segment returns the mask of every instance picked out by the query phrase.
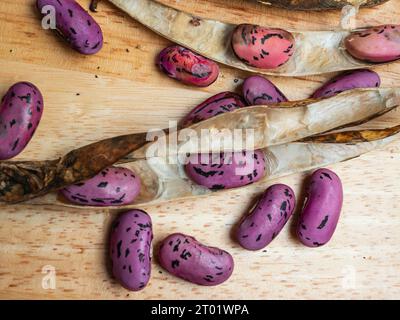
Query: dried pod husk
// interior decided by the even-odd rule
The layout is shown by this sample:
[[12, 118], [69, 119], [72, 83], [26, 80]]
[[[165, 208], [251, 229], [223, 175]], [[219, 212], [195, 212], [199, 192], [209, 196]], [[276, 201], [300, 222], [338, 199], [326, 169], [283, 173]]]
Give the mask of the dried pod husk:
[[[349, 146], [344, 144], [336, 144], [296, 143], [295, 141], [336, 129], [365, 122], [394, 108], [400, 104], [400, 88], [374, 88], [350, 90], [330, 98], [319, 100], [307, 100], [282, 103], [278, 105], [248, 107], [225, 113], [195, 124], [178, 132], [178, 136], [187, 129], [200, 138], [203, 129], [226, 130], [230, 131], [252, 129], [253, 139], [252, 150], [263, 149], [266, 162], [265, 180], [284, 175], [349, 159], [386, 143], [391, 138]], [[30, 162], [0, 162], [0, 203], [14, 203], [29, 200], [72, 184], [80, 182], [92, 177], [102, 170], [119, 161], [138, 175], [142, 183], [140, 194], [135, 200], [135, 204], [206, 194], [211, 191], [188, 180], [181, 159], [188, 153], [218, 153], [222, 151], [242, 151], [247, 141], [245, 134], [231, 145], [220, 139], [213, 139], [207, 148], [198, 143], [198, 139], [190, 139], [178, 144], [177, 149], [172, 148], [166, 143], [167, 153], [149, 154], [151, 147], [162, 147], [163, 138], [151, 143], [146, 141], [146, 132], [104, 140], [73, 151], [62, 158], [52, 161]], [[40, 204], [51, 199], [50, 204], [57, 200], [51, 196], [37, 200]], [[172, 132], [163, 131], [165, 141], [170, 141], [168, 135]]]
[[146, 143], [146, 133], [138, 133], [104, 140], [73, 150], [61, 158], [53, 160], [43, 161], [6, 161], [0, 162], [0, 203], [16, 203], [28, 200], [91, 178], [103, 170], [109, 167], [134, 150], [138, 149]]
[[327, 143], [350, 143], [369, 142], [378, 140], [386, 138], [396, 134], [400, 132], [400, 125], [399, 125], [388, 128], [382, 129], [375, 129], [355, 130], [340, 132], [329, 133], [327, 134], [304, 138], [302, 142]]
[[[257, 183], [266, 186], [272, 184], [274, 180], [288, 175], [330, 165], [336, 163], [355, 158], [365, 153], [384, 146], [395, 140], [398, 136], [393, 136], [381, 140], [352, 144], [338, 143], [306, 143], [294, 142], [262, 149], [266, 160], [266, 176]], [[177, 159], [159, 157], [128, 162], [119, 165], [136, 171], [142, 181], [141, 193], [133, 204], [117, 207], [103, 207], [103, 209], [133, 209], [144, 205], [160, 203], [171, 200], [186, 198], [195, 198], [208, 195], [214, 192], [229, 192], [225, 190], [212, 190], [196, 184], [186, 175], [183, 164], [173, 164]], [[49, 205], [58, 205], [67, 207], [96, 209], [98, 207], [83, 207], [72, 204], [59, 197], [54, 193], [50, 193], [42, 197], [31, 200], [28, 204]]]
[[[251, 67], [237, 58], [230, 45], [232, 35], [237, 25], [225, 23], [209, 19], [201, 19], [151, 0], [109, 0], [114, 4], [133, 18], [157, 33], [170, 40], [210, 59], [239, 69], [264, 74], [286, 76], [301, 76], [364, 68], [376, 65], [376, 63], [362, 61], [352, 57], [344, 48], [344, 39], [351, 34], [351, 31], [297, 31], [285, 30], [291, 33], [296, 44], [295, 52], [285, 64], [275, 69], [262, 69]], [[271, 28], [275, 26], [263, 26]]]
[[[233, 111], [218, 115], [179, 131], [179, 135], [201, 137], [209, 130], [210, 134], [210, 144], [204, 146], [196, 139], [190, 139], [182, 141], [178, 141], [177, 148], [170, 148], [168, 144], [169, 137], [146, 145], [132, 153], [129, 157], [133, 159], [142, 159], [153, 156], [165, 156], [167, 152], [177, 152], [183, 155], [189, 153], [218, 153], [222, 150], [240, 152], [251, 137], [254, 141], [254, 150], [300, 140], [307, 137], [350, 126], [364, 123], [378, 116], [388, 112], [400, 105], [400, 88], [367, 88], [346, 91], [326, 99], [310, 99], [295, 101], [283, 102], [266, 106], [252, 106], [237, 109]], [[232, 139], [219, 139], [218, 133], [233, 132], [240, 128], [243, 134]], [[157, 146], [157, 152], [153, 153], [155, 146]], [[163, 150], [167, 150], [164, 154]]]
[[263, 4], [290, 10], [311, 10], [318, 11], [325, 10], [340, 9], [347, 5], [359, 5], [363, 7], [371, 7], [379, 5], [384, 3], [389, 0], [299, 0], [251, 0]]

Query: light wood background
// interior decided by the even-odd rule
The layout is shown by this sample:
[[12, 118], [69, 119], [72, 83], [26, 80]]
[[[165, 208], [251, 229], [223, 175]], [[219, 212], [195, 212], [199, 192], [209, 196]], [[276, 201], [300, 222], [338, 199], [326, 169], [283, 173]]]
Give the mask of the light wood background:
[[[151, 214], [154, 224], [154, 245], [171, 232], [185, 232], [208, 244], [223, 248], [234, 254], [235, 270], [230, 280], [220, 286], [209, 288], [193, 285], [171, 276], [153, 262], [151, 283], [141, 292], [131, 293], [119, 286], [111, 277], [107, 267], [107, 242], [110, 225], [117, 213], [100, 210], [77, 210], [52, 206], [42, 207], [23, 205], [0, 207], [0, 298], [13, 298], [170, 299], [190, 298], [247, 299], [400, 298], [400, 171], [400, 141], [354, 160], [331, 166], [341, 176], [344, 186], [344, 206], [337, 230], [331, 242], [322, 248], [310, 249], [302, 246], [293, 235], [294, 217], [279, 236], [266, 250], [251, 252], [243, 250], [231, 238], [231, 229], [251, 205], [254, 197], [265, 189], [266, 185], [256, 185], [197, 200], [176, 201], [142, 208]], [[225, 90], [237, 90], [241, 81], [247, 74], [221, 65], [221, 75], [215, 84], [205, 90], [185, 86], [162, 75], [154, 66], [155, 56], [168, 42], [137, 23], [105, 1], [101, 2], [94, 17], [101, 24], [105, 37], [104, 49], [96, 56], [84, 57], [65, 46], [55, 35], [42, 29], [32, 0], [1, 0], [0, 5], [0, 88], [1, 95], [16, 81], [33, 81], [41, 90], [45, 99], [44, 116], [35, 137], [18, 159], [48, 159], [60, 156], [71, 149], [110, 136], [167, 126], [169, 120], [178, 120], [193, 107], [212, 94]], [[163, 2], [197, 15], [237, 23], [249, 22], [286, 28], [315, 30], [336, 28], [339, 23], [340, 12], [318, 13], [292, 12], [270, 8], [241, 0], [163, 0]], [[331, 75], [303, 78], [271, 78], [291, 100], [305, 98]], [[380, 7], [362, 10], [357, 21], [359, 26], [387, 23], [400, 23], [400, 0], [393, 0]], [[400, 86], [400, 63], [375, 68], [383, 78], [383, 86]], [[56, 289], [42, 289], [42, 268], [47, 265], [55, 266], [56, 274]], [[302, 173], [279, 180], [292, 186], [301, 200]], [[395, 111], [391, 116], [400, 120], [400, 111]], [[79, 0], [87, 8], [90, 0]]]

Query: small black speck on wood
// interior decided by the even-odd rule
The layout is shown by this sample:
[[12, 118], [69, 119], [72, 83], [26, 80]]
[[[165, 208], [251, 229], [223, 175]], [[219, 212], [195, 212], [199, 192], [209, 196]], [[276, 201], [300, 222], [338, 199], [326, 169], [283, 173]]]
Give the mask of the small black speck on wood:
[[89, 8], [91, 12], [97, 12], [98, 2], [99, 4], [100, 0], [92, 0], [90, 4]]

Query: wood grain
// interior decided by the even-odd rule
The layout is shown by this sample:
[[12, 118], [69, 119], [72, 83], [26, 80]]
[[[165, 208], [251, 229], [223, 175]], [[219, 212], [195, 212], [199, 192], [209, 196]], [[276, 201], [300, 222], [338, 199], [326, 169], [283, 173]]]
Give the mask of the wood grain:
[[[242, 249], [232, 240], [231, 231], [242, 215], [250, 206], [255, 196], [264, 190], [267, 185], [256, 185], [203, 199], [169, 202], [161, 205], [142, 207], [152, 215], [156, 244], [169, 233], [183, 231], [208, 244], [220, 246], [233, 254], [236, 264], [232, 278], [223, 285], [212, 288], [199, 287], [180, 280], [166, 273], [154, 261], [153, 273], [149, 286], [141, 292], [131, 293], [122, 288], [111, 278], [106, 261], [109, 226], [117, 212], [20, 205], [0, 208], [0, 298], [58, 298], [150, 299], [209, 298], [229, 299], [330, 298], [336, 299], [353, 298], [400, 298], [400, 258], [397, 253], [400, 240], [400, 190], [398, 164], [400, 160], [400, 141], [385, 148], [332, 167], [342, 178], [345, 191], [342, 217], [332, 241], [326, 246], [316, 249], [304, 248], [293, 235], [294, 218], [274, 242], [265, 251], [249, 252]], [[40, 29], [40, 19], [34, 9], [34, 0], [3, 0], [0, 4], [0, 91], [4, 93], [12, 83], [23, 80], [32, 81], [41, 89], [45, 99], [45, 113], [35, 137], [18, 159], [51, 159], [60, 156], [71, 149], [107, 137], [166, 126], [170, 120], [178, 120], [195, 105], [210, 95], [225, 90], [239, 90], [241, 81], [248, 73], [221, 66], [221, 76], [215, 84], [205, 89], [196, 89], [182, 85], [162, 75], [154, 65], [155, 54], [169, 43], [146, 29], [106, 2], [101, 2], [95, 17], [103, 29], [106, 41], [104, 48], [97, 56], [84, 57], [71, 50], [51, 33]], [[162, 0], [162, 2], [200, 16], [232, 22], [248, 22], [302, 30], [332, 29], [338, 26], [340, 13], [334, 11], [322, 14], [313, 12], [291, 12], [238, 0]], [[270, 77], [291, 100], [305, 98], [332, 74], [323, 76], [291, 79]], [[359, 26], [387, 23], [399, 23], [400, 0], [393, 0], [378, 7], [362, 10], [357, 21]], [[383, 80], [383, 86], [397, 86], [400, 79], [400, 63], [376, 68]], [[56, 290], [42, 288], [42, 267], [53, 265], [56, 271]], [[301, 202], [304, 173], [279, 180], [292, 186]], [[400, 119], [400, 111], [394, 111], [377, 124], [382, 126]], [[83, 6], [88, 7], [89, 0], [80, 0]]]

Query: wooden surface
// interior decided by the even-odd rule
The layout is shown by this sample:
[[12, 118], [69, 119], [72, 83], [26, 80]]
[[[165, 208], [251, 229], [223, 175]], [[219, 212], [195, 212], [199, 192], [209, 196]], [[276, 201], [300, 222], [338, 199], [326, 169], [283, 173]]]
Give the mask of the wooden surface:
[[[294, 217], [280, 235], [266, 250], [251, 252], [243, 250], [231, 239], [231, 230], [251, 204], [254, 197], [265, 189], [266, 185], [255, 185], [199, 200], [176, 201], [142, 208], [151, 214], [154, 223], [155, 245], [167, 234], [179, 231], [194, 235], [200, 241], [226, 249], [233, 254], [236, 266], [231, 280], [217, 287], [207, 288], [193, 285], [171, 276], [154, 263], [150, 284], [141, 292], [131, 293], [120, 287], [111, 277], [107, 267], [107, 241], [110, 224], [117, 213], [100, 210], [78, 210], [56, 207], [18, 206], [0, 207], [0, 298], [62, 298], [148, 299], [203, 298], [235, 299], [386, 298], [400, 298], [400, 257], [398, 250], [400, 239], [400, 141], [358, 158], [332, 167], [341, 177], [344, 185], [344, 206], [337, 230], [331, 242], [322, 248], [310, 249], [302, 246], [293, 235]], [[155, 55], [169, 43], [132, 20], [103, 0], [94, 18], [102, 25], [106, 43], [100, 54], [86, 58], [69, 49], [52, 33], [42, 30], [33, 0], [1, 0], [0, 5], [0, 94], [16, 81], [32, 81], [41, 89], [45, 99], [44, 116], [35, 137], [18, 159], [48, 159], [58, 157], [72, 148], [115, 135], [167, 126], [169, 120], [177, 120], [198, 103], [212, 94], [225, 90], [236, 90], [247, 73], [221, 66], [221, 76], [214, 85], [205, 89], [196, 89], [182, 85], [160, 74], [154, 66]], [[207, 0], [163, 0], [163, 2], [203, 17], [222, 19], [228, 22], [248, 22], [294, 29], [314, 30], [337, 28], [340, 13], [299, 13], [265, 7], [247, 1]], [[295, 79], [271, 78], [291, 100], [305, 98], [331, 75]], [[393, 0], [378, 8], [362, 10], [357, 21], [359, 26], [387, 23], [400, 23], [400, 0]], [[386, 87], [400, 84], [400, 63], [377, 68]], [[47, 265], [54, 266], [56, 273], [56, 289], [42, 289], [42, 268]], [[297, 196], [301, 199], [301, 182], [304, 174], [290, 176], [279, 181], [294, 186]], [[400, 119], [400, 110], [391, 114], [392, 119]], [[89, 0], [79, 0], [87, 8]]]

